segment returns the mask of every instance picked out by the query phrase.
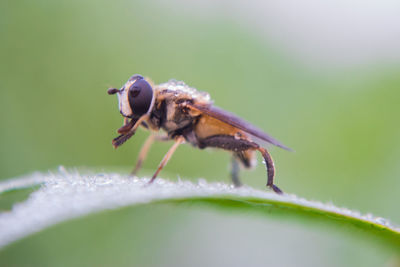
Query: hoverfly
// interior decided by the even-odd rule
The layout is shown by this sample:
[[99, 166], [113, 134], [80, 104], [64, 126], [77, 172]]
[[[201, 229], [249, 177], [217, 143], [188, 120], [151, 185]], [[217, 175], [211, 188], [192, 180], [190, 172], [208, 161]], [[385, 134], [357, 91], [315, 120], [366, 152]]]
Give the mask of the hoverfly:
[[[134, 135], [140, 125], [152, 132], [142, 147], [135, 167], [132, 174], [136, 173], [140, 168], [153, 141], [158, 140], [173, 140], [174, 143], [162, 160], [150, 181], [152, 183], [171, 157], [179, 145], [186, 142], [198, 148], [202, 149], [210, 147], [223, 149], [232, 152], [232, 169], [231, 176], [234, 186], [241, 186], [238, 174], [240, 162], [246, 169], [252, 167], [255, 163], [255, 151], [259, 151], [265, 161], [267, 172], [267, 186], [277, 193], [283, 193], [273, 182], [275, 170], [273, 161], [267, 149], [261, 146], [260, 142], [266, 142], [287, 150], [291, 150], [261, 130], [233, 114], [214, 106], [208, 93], [198, 91], [181, 81], [172, 80], [155, 86], [150, 80], [144, 78], [137, 74], [131, 77], [121, 89], [113, 88], [108, 89], [108, 94], [118, 94], [120, 112], [124, 118], [124, 125], [116, 131], [121, 134], [112, 141], [113, 146], [117, 148]], [[154, 134], [162, 129], [167, 133], [162, 136]]]

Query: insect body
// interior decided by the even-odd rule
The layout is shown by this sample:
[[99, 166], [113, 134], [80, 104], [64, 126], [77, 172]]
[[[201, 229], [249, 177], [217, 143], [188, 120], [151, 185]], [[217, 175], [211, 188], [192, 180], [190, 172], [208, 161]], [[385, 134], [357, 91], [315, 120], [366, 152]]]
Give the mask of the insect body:
[[[131, 77], [121, 89], [112, 88], [108, 90], [108, 94], [118, 94], [120, 112], [124, 118], [124, 125], [117, 131], [120, 135], [113, 140], [113, 146], [117, 148], [134, 135], [137, 128], [141, 126], [152, 132], [140, 151], [138, 159], [133, 174], [138, 171], [151, 145], [154, 140], [174, 140], [175, 142], [164, 157], [149, 183], [154, 181], [159, 173], [166, 164], [178, 146], [186, 141], [195, 147], [202, 149], [209, 147], [220, 148], [232, 152], [232, 180], [235, 186], [241, 186], [238, 176], [239, 162], [246, 168], [254, 166], [255, 152], [259, 151], [265, 161], [268, 176], [267, 185], [277, 193], [283, 193], [273, 182], [275, 169], [273, 161], [267, 150], [259, 144], [266, 142], [288, 150], [291, 150], [259, 129], [240, 118], [228, 112], [213, 106], [212, 102], [208, 93], [198, 91], [179, 81], [171, 80], [169, 82], [154, 86], [151, 82], [136, 74]], [[161, 130], [166, 131], [165, 137], [154, 134]]]

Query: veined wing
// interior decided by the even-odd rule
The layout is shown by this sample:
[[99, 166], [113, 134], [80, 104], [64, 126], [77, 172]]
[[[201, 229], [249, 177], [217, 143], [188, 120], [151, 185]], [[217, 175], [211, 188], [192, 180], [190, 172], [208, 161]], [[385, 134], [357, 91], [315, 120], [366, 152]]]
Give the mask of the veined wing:
[[267, 134], [260, 129], [248, 122], [235, 115], [220, 108], [211, 105], [209, 106], [200, 105], [192, 104], [186, 104], [190, 108], [199, 111], [205, 114], [237, 128], [247, 133], [251, 136], [279, 147], [289, 151], [293, 150], [284, 145], [277, 140]]

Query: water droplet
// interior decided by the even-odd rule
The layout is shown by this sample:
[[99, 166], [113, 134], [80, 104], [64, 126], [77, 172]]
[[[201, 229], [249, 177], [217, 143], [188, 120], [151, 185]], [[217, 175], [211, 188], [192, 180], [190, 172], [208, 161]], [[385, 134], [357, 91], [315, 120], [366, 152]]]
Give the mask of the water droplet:
[[387, 226], [390, 224], [388, 220], [384, 218], [380, 217], [376, 217], [375, 220], [375, 222], [382, 225]]

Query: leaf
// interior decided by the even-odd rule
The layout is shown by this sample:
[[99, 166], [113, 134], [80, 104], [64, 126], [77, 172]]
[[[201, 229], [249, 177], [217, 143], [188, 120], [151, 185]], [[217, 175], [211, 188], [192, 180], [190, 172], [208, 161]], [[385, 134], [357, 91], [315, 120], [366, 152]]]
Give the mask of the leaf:
[[230, 185], [219, 183], [208, 183], [202, 180], [196, 184], [187, 181], [171, 182], [158, 178], [153, 185], [148, 185], [149, 178], [132, 178], [115, 174], [105, 174], [81, 175], [78, 171], [71, 172], [61, 169], [59, 173], [46, 175], [36, 173], [30, 176], [11, 180], [0, 183], [0, 194], [12, 190], [16, 190], [41, 184], [40, 188], [31, 194], [26, 201], [15, 204], [10, 212], [0, 212], [0, 248], [20, 239], [58, 223], [95, 212], [134, 205], [142, 205], [148, 203], [188, 203], [205, 204], [226, 210], [242, 210], [259, 213], [268, 216], [288, 217], [295, 221], [304, 220], [318, 221], [336, 226], [346, 225], [364, 230], [363, 233], [377, 237], [385, 243], [396, 248], [400, 248], [400, 229], [390, 224], [388, 220], [368, 214], [364, 216], [358, 212], [328, 204], [306, 200], [290, 194], [278, 195], [272, 192], [256, 190], [249, 187], [235, 188]]

